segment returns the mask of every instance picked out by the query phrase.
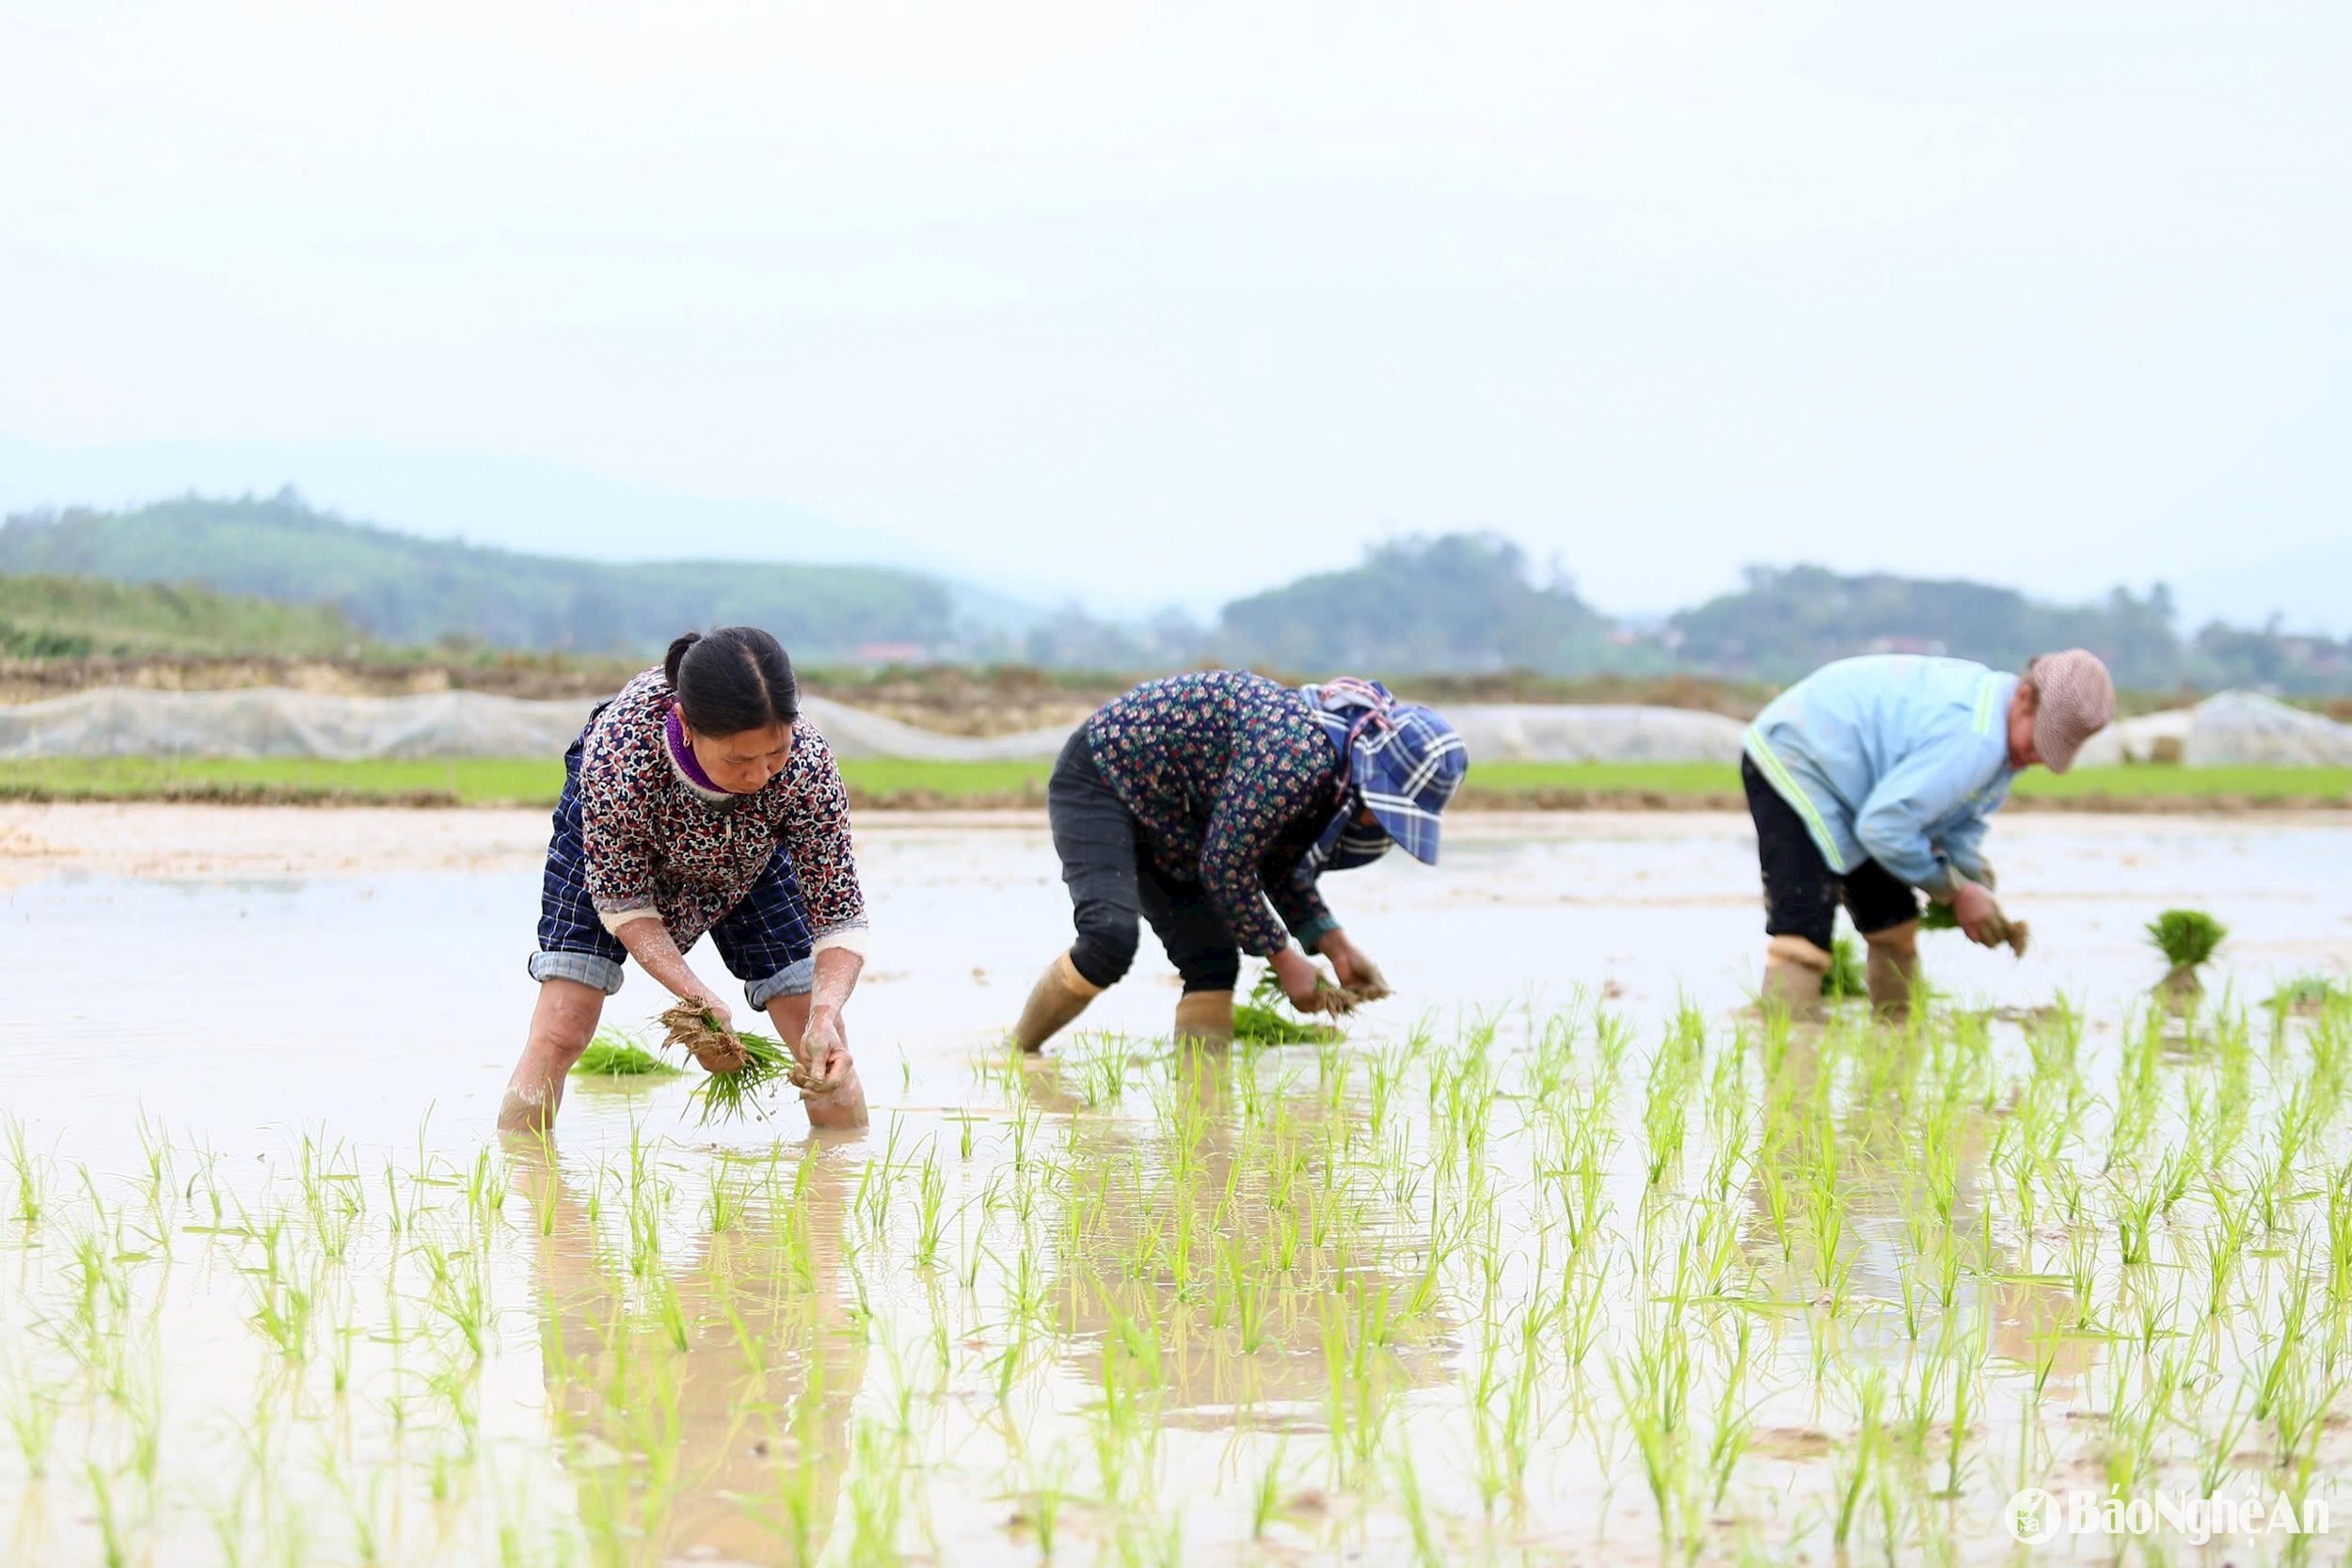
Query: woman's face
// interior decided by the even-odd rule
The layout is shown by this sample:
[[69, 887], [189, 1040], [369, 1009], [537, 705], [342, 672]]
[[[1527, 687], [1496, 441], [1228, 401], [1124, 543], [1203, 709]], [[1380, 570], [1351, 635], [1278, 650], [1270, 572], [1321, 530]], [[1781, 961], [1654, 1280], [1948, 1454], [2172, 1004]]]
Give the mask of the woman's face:
[[709, 736], [681, 725], [698, 764], [714, 784], [732, 793], [755, 794], [785, 768], [790, 752], [793, 734], [791, 725], [782, 724], [723, 736]]

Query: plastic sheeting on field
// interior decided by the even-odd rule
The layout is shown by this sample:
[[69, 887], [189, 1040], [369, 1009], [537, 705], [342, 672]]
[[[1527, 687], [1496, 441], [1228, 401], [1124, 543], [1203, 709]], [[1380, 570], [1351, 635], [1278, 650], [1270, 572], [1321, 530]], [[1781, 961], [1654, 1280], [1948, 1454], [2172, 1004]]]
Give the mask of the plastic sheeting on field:
[[[389, 697], [357, 697], [270, 688], [189, 692], [107, 687], [0, 709], [0, 758], [140, 756], [295, 757], [344, 760], [559, 755], [579, 732], [593, 704], [585, 700], [529, 700], [459, 691]], [[1477, 762], [1738, 762], [1744, 725], [1738, 720], [1696, 710], [1630, 705], [1463, 705], [1445, 708]], [[2252, 692], [2231, 690], [2190, 708], [2120, 721], [2084, 746], [2081, 766], [2173, 760], [2192, 767], [2237, 764], [2352, 765], [2352, 728]], [[991, 737], [952, 736], [818, 697], [808, 697], [803, 711], [842, 757], [934, 761], [1047, 760], [1057, 753], [1070, 732], [1061, 725]]]
[[[107, 687], [15, 706], [0, 706], [0, 758], [144, 756], [318, 758], [331, 760], [556, 756], [569, 747], [594, 705], [588, 700], [529, 700], [462, 691], [384, 697], [335, 695], [270, 688], [189, 692]], [[804, 713], [841, 756], [928, 760], [984, 760], [1053, 755], [1068, 735], [1063, 727], [986, 738], [944, 736], [819, 698], [804, 699]]]
[[[110, 687], [0, 709], [0, 758], [140, 756], [299, 757], [342, 760], [559, 755], [576, 736], [593, 704], [584, 700], [528, 700], [458, 691], [390, 697], [358, 697], [271, 689], [183, 692]], [[1447, 708], [1476, 761], [1737, 761], [1742, 726], [1735, 720], [1692, 710], [1617, 705], [1468, 705]], [[1057, 726], [987, 738], [942, 735], [877, 714], [810, 696], [803, 705], [810, 721], [844, 757], [951, 761], [1052, 759], [1070, 732]]]
[[2255, 692], [2232, 689], [2192, 706], [2119, 721], [2085, 744], [2078, 756], [2078, 766], [2102, 766], [2124, 763], [2173, 762], [2191, 767], [2243, 765], [2352, 766], [2352, 728]]
[[204, 691], [164, 691], [121, 688], [102, 688], [0, 709], [0, 758], [144, 756], [322, 758], [338, 761], [559, 754], [579, 731], [591, 703], [522, 700], [460, 691], [373, 698], [263, 688]]
[[1473, 769], [1481, 762], [1705, 762], [1736, 765], [1740, 755], [1745, 724], [1716, 713], [1658, 706], [1593, 705], [1461, 705], [1441, 708], [1465, 740]]

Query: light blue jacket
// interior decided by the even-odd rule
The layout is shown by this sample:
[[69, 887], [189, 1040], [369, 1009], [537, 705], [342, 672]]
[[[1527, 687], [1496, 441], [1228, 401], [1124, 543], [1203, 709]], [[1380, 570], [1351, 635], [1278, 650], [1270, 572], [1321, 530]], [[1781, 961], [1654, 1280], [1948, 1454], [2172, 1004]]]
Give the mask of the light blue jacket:
[[2009, 759], [2007, 716], [2019, 678], [1955, 658], [1880, 655], [1833, 662], [1785, 691], [1764, 709], [1746, 734], [1746, 752], [1774, 788], [1803, 816], [1833, 872], [1843, 875], [1867, 859], [1935, 897], [1949, 897], [1954, 869], [1974, 880], [1984, 877], [1981, 847], [1989, 816], [2006, 800], [2014, 773]]

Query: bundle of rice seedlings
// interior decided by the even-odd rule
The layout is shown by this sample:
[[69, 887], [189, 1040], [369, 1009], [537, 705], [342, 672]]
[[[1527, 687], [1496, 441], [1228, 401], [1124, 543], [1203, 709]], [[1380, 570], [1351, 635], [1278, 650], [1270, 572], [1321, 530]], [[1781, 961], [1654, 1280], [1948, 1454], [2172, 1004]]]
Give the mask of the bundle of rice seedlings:
[[660, 1015], [666, 1045], [681, 1049], [706, 1066], [707, 1074], [691, 1093], [702, 1124], [767, 1117], [764, 1102], [779, 1082], [805, 1090], [821, 1090], [831, 1085], [803, 1069], [793, 1053], [778, 1040], [754, 1033], [737, 1030], [732, 1037], [740, 1048], [742, 1062], [731, 1070], [711, 1065], [726, 1060], [728, 1037], [717, 1017], [695, 1003], [680, 1000]]
[[2204, 911], [2175, 909], [2163, 911], [2145, 927], [2150, 940], [2171, 966], [2155, 990], [2160, 996], [2176, 1005], [2188, 1004], [2202, 994], [2202, 983], [2197, 970], [2211, 958], [2226, 938], [2228, 928]]
[[606, 1078], [665, 1077], [676, 1076], [682, 1070], [655, 1056], [626, 1036], [608, 1031], [597, 1034], [570, 1070], [573, 1075]]
[[1868, 993], [1865, 970], [1857, 945], [1852, 938], [1839, 934], [1833, 941], [1831, 968], [1822, 974], [1820, 992], [1826, 999], [1866, 998]]
[[[1953, 907], [1947, 903], [1929, 901], [1919, 920], [1922, 931], [1957, 930], [1961, 928]], [[2024, 958], [2029, 942], [2029, 927], [2026, 921], [2004, 919], [1999, 940], [2009, 945], [2015, 957]]]
[[2318, 1015], [2332, 1003], [2352, 994], [2335, 981], [2324, 975], [2307, 974], [2289, 980], [2267, 999], [2266, 1006], [2306, 1017]]
[[1330, 1026], [1306, 1022], [1280, 1010], [1289, 1001], [1270, 967], [1261, 974], [1247, 1000], [1234, 1006], [1234, 1037], [1237, 1041], [1271, 1045], [1304, 1043], [1343, 1037], [1343, 1032]]

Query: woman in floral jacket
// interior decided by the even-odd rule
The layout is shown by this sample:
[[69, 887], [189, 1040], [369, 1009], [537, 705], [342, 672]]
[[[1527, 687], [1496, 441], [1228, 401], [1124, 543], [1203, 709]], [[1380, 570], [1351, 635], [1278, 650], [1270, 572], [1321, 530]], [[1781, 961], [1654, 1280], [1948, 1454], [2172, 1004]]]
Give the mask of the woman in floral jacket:
[[[1388, 991], [1378, 970], [1346, 936], [1317, 891], [1321, 872], [1369, 863], [1395, 842], [1426, 864], [1437, 859], [1438, 815], [1467, 768], [1462, 741], [1434, 711], [1396, 701], [1379, 684], [1348, 678], [1295, 689], [1252, 673], [1215, 670], [1147, 682], [1099, 710], [1066, 744], [1048, 784], [1048, 805], [1056, 847], [1073, 900], [1076, 940], [1041, 976], [1013, 1032], [1024, 1050], [1035, 1051], [1129, 969], [1138, 945], [1138, 920], [1149, 920], [1183, 979], [1177, 1035], [1229, 1042], [1241, 952], [1266, 958], [1295, 1006], [1337, 1012]], [[1320, 985], [1310, 953], [1330, 958], [1341, 988]]]
[[[843, 1034], [841, 1012], [863, 966], [867, 919], [850, 847], [847, 792], [823, 736], [799, 720], [796, 678], [782, 646], [758, 628], [729, 627], [675, 641], [662, 667], [641, 673], [597, 710], [569, 752], [545, 871], [538, 944], [528, 970], [541, 987], [528, 1038], [501, 1107], [501, 1127], [531, 1131], [553, 1121], [567, 1071], [594, 1037], [604, 998], [619, 989], [628, 957], [673, 993], [727, 1022], [730, 1006], [691, 969], [682, 956], [707, 933], [754, 1009], [765, 1010], [819, 1085], [803, 1095], [813, 1126], [863, 1126], [866, 1101]], [[699, 1055], [706, 1070], [734, 1071], [744, 1060], [730, 1030], [723, 1044]]]

